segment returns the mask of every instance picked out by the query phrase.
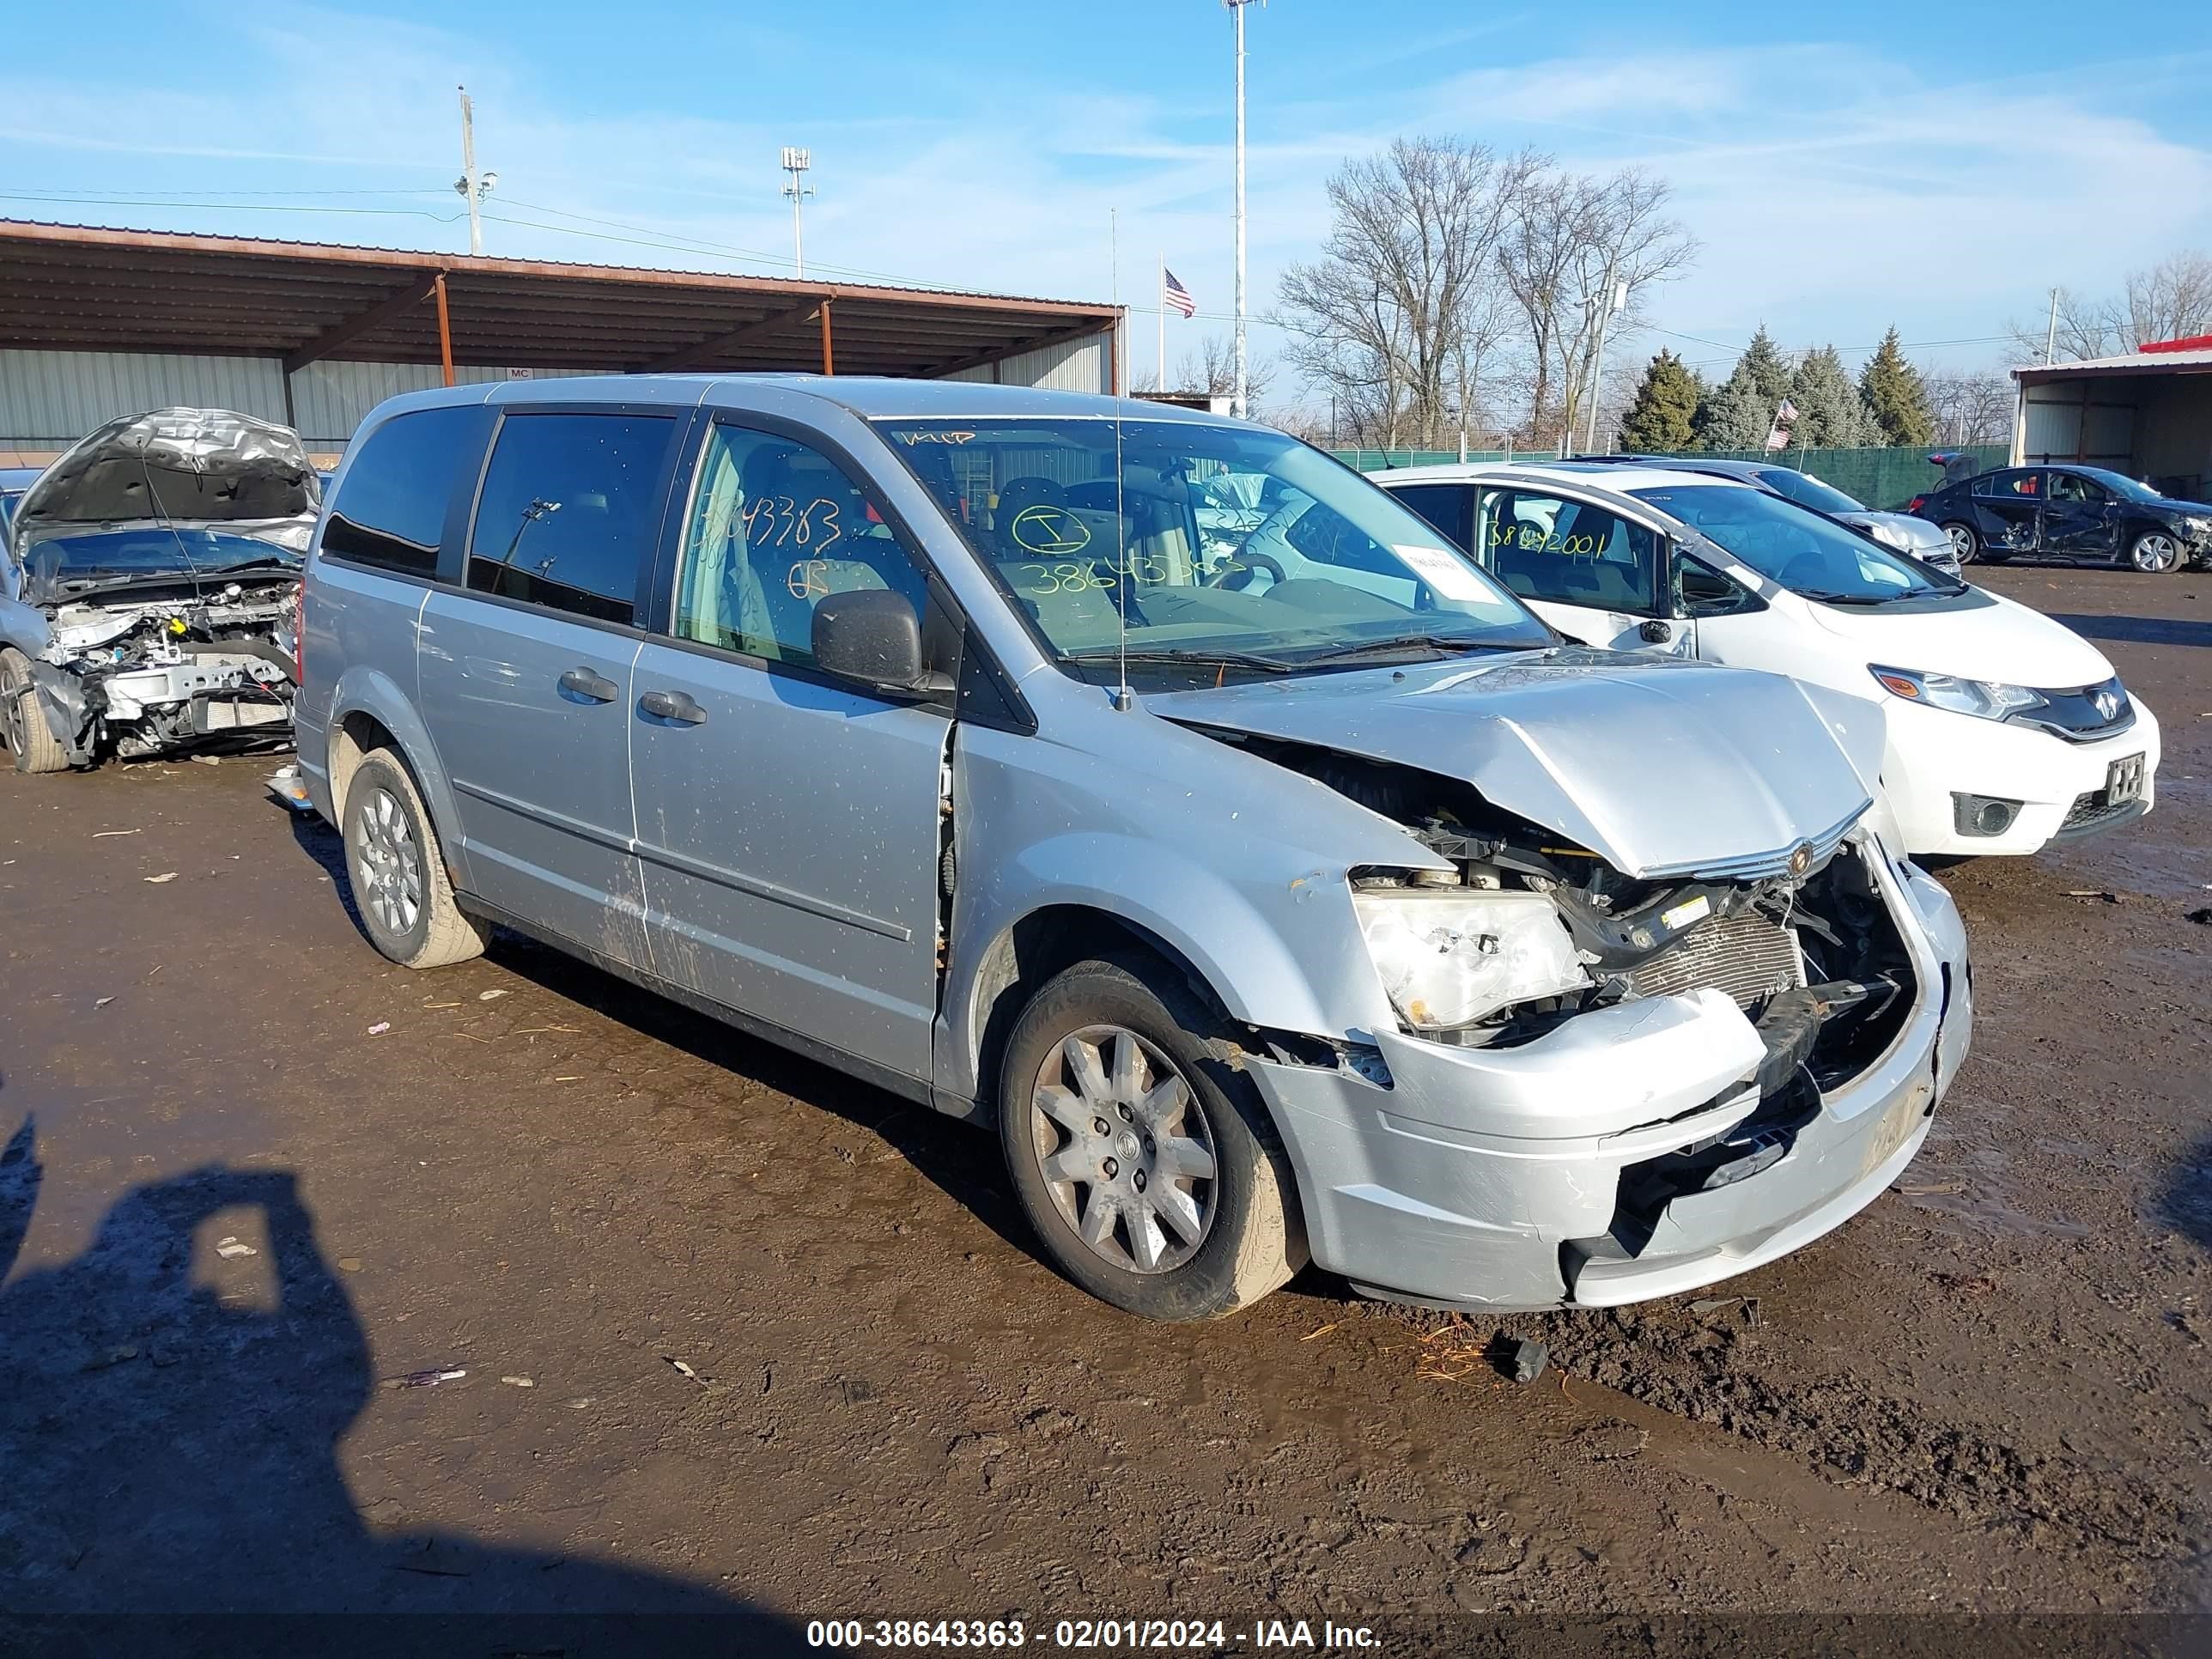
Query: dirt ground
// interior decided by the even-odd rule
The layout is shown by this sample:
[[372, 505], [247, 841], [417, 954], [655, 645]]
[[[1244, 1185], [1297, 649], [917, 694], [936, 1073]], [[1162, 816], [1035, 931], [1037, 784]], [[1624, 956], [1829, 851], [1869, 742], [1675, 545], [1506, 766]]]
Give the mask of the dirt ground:
[[2158, 811], [2133, 829], [2065, 853], [1948, 869], [1973, 935], [1980, 1020], [1973, 1056], [1916, 1165], [1865, 1214], [1818, 1245], [1688, 1303], [1511, 1322], [1552, 1345], [1553, 1370], [1516, 1387], [1483, 1357], [1499, 1329], [1362, 1302], [1314, 1273], [1237, 1321], [1198, 1328], [1144, 1328], [1084, 1297], [1042, 1266], [999, 1180], [994, 1140], [726, 1030], [539, 948], [506, 941], [485, 960], [425, 975], [390, 968], [360, 938], [339, 896], [336, 839], [264, 796], [265, 762], [112, 766], [92, 775], [0, 781], [0, 1610], [707, 1613], [757, 1647], [797, 1646], [815, 1619], [1183, 1617], [1208, 1620], [1357, 1620], [1425, 1650], [1476, 1615], [2114, 1613], [2212, 1608], [2212, 927], [2186, 918], [2212, 903], [2212, 579], [2015, 568], [1986, 578], [2096, 638], [2165, 725]]

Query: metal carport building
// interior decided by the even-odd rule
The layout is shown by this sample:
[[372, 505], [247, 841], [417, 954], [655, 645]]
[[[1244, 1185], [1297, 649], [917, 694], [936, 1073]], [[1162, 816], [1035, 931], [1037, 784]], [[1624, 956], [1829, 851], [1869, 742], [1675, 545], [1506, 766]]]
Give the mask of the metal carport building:
[[2074, 461], [2101, 466], [2148, 481], [2166, 493], [2201, 501], [2212, 470], [2212, 335], [2148, 344], [2137, 352], [2104, 358], [2015, 368], [2012, 372], [2020, 387], [2011, 460], [2014, 465], [2045, 461]]
[[298, 427], [311, 452], [336, 453], [374, 404], [396, 392], [457, 381], [662, 370], [795, 371], [970, 379], [1097, 392], [1116, 391], [1118, 310], [1112, 306], [981, 294], [0, 221], [0, 465], [40, 463], [110, 417], [173, 404], [224, 406]]

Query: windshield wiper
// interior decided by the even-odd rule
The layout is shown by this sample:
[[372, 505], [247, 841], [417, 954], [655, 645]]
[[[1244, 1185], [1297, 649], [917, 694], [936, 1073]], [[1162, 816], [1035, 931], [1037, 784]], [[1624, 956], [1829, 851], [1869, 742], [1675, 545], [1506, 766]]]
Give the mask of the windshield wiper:
[[57, 589], [66, 593], [77, 594], [144, 585], [193, 585], [198, 574], [189, 568], [180, 567], [167, 572], [147, 572], [76, 577], [63, 576], [52, 584]]
[[1126, 652], [1098, 651], [1066, 653], [1065, 660], [1086, 665], [1110, 665], [1123, 661], [1149, 665], [1187, 665], [1200, 666], [1225, 665], [1273, 673], [1290, 673], [1296, 665], [1278, 659], [1240, 652], [1222, 650], [1170, 651], [1164, 650], [1133, 650]]
[[218, 567], [205, 574], [228, 574], [265, 569], [297, 570], [304, 562], [301, 556], [267, 556], [242, 561]]
[[1446, 653], [1515, 648], [1494, 641], [1473, 640], [1462, 636], [1425, 634], [1395, 636], [1381, 640], [1351, 641], [1316, 652], [1300, 659], [1301, 665], [1352, 660], [1370, 655], [1387, 656], [1417, 649], [1426, 649]]

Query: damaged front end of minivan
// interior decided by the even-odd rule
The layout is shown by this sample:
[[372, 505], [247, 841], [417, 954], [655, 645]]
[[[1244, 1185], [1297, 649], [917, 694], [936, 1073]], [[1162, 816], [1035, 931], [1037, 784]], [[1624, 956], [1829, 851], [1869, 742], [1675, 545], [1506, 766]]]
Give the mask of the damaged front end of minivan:
[[289, 744], [297, 661], [300, 570], [319, 504], [319, 482], [295, 432], [231, 411], [170, 408], [107, 423], [76, 446], [39, 477], [19, 505], [6, 552], [9, 580], [0, 592], [0, 729], [20, 770], [47, 771], [185, 750], [268, 749]]
[[[1452, 1306], [1519, 1309], [1619, 1304], [1695, 1288], [1779, 1256], [1837, 1225], [1877, 1195], [1910, 1160], [1964, 1053], [1971, 1017], [1963, 931], [1942, 889], [1884, 846], [1869, 779], [1844, 763], [1846, 751], [1879, 755], [1879, 715], [1765, 676], [1554, 653], [1549, 664], [1424, 674], [1360, 710], [1356, 751], [1322, 712], [1261, 689], [1187, 715], [1195, 730], [1310, 778], [1401, 827], [1421, 856], [1349, 870], [1350, 904], [1396, 1024], [1333, 1066], [1279, 1052], [1251, 1066], [1297, 1167], [1314, 1257], [1373, 1293]], [[1674, 702], [1676, 721], [1640, 718]]]

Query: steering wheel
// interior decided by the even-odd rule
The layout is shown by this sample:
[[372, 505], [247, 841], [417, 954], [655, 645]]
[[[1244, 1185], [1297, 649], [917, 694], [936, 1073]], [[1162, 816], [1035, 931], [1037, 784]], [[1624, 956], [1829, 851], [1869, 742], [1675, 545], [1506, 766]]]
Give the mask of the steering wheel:
[[1275, 585], [1286, 580], [1284, 568], [1275, 558], [1267, 554], [1239, 554], [1224, 562], [1216, 573], [1203, 584], [1206, 587], [1238, 592], [1248, 586], [1255, 570], [1267, 572]]
[[1803, 586], [1822, 586], [1826, 563], [1819, 553], [1804, 553], [1791, 559], [1783, 568], [1778, 578], [1783, 586], [1795, 590]]

